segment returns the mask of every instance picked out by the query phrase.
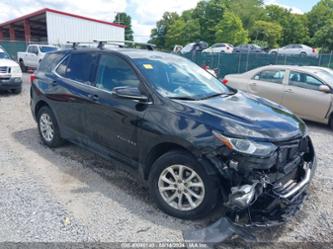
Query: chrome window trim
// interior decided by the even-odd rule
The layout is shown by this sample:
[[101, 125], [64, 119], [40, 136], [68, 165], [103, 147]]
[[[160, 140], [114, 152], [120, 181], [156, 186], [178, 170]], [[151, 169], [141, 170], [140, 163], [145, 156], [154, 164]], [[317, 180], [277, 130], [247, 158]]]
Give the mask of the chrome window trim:
[[[115, 95], [113, 91], [111, 91], [103, 89], [97, 87], [92, 85], [86, 84], [85, 83], [70, 79], [71, 78], [67, 78], [60, 75], [56, 72], [57, 69], [63, 61], [67, 59], [72, 54], [69, 54], [63, 57], [60, 61], [54, 68], [52, 71], [53, 75], [54, 74], [58, 77], [64, 80], [67, 80], [75, 84], [82, 86], [86, 86], [96, 90], [96, 89], [103, 92], [113, 95]], [[145, 103], [146, 104], [151, 104], [154, 102], [151, 100]], [[143, 84], [139, 78], [138, 79], [142, 85]], [[135, 102], [137, 102], [138, 101], [132, 100]]]

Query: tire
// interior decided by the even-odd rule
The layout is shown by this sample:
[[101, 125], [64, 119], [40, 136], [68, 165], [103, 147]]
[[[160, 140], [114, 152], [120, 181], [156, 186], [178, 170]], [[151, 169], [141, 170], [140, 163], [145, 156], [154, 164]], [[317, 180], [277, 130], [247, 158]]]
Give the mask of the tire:
[[333, 112], [330, 117], [329, 126], [333, 131]]
[[271, 52], [271, 55], [276, 56], [277, 56], [277, 52]]
[[[204, 217], [211, 213], [217, 205], [219, 198], [219, 194], [216, 176], [212, 176], [208, 175], [200, 163], [196, 160], [188, 153], [181, 151], [172, 151], [163, 155], [153, 163], [149, 178], [149, 185], [151, 197], [162, 211], [172, 216], [183, 219], [196, 219]], [[172, 172], [177, 175], [181, 166], [183, 167], [183, 179], [185, 183], [168, 184], [162, 179], [166, 179], [170, 182], [176, 182], [171, 179], [175, 180], [169, 170], [172, 169]], [[195, 172], [196, 176], [186, 183], [186, 181], [193, 172]], [[202, 185], [204, 187], [189, 187], [190, 182], [192, 184]], [[182, 196], [181, 199], [182, 208], [179, 208], [178, 203], [180, 194]], [[173, 197], [173, 201], [169, 203], [165, 200], [169, 197]], [[163, 187], [174, 188], [171, 190], [165, 190], [161, 193]], [[189, 195], [193, 205], [191, 207], [188, 197]], [[193, 193], [202, 198], [194, 198]], [[180, 187], [175, 188], [176, 184]]]
[[[37, 118], [38, 128], [39, 133], [44, 144], [45, 144], [49, 147], [53, 148], [61, 146], [64, 142], [65, 141], [61, 138], [59, 129], [54, 115], [48, 106], [43, 106], [38, 112]], [[48, 130], [49, 127], [51, 127], [53, 135], [51, 136], [47, 131], [51, 132], [51, 130]]]
[[302, 57], [306, 57], [307, 55], [305, 52], [301, 52], [300, 55]]
[[22, 88], [16, 88], [18, 89], [14, 89], [11, 91], [15, 94], [20, 94], [22, 92]]
[[24, 63], [23, 60], [21, 60], [19, 61], [19, 65], [20, 67], [22, 72], [26, 72], [27, 70], [27, 68]]

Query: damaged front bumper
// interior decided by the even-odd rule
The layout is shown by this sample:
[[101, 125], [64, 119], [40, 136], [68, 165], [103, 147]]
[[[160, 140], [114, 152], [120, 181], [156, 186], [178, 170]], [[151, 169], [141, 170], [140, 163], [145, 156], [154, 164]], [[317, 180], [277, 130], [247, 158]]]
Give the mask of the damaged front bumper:
[[223, 241], [236, 235], [248, 241], [256, 241], [256, 239], [249, 229], [255, 227], [268, 227], [280, 225], [293, 217], [300, 210], [307, 195], [307, 189], [315, 172], [317, 163], [313, 146], [310, 138], [306, 137], [299, 141], [295, 141], [279, 146], [278, 152], [266, 161], [262, 160], [263, 166], [259, 165], [253, 165], [248, 167], [251, 169], [244, 169], [244, 165], [234, 163], [241, 162], [243, 158], [240, 159], [234, 156], [229, 157], [229, 165], [220, 168], [220, 172], [223, 177], [229, 177], [231, 185], [227, 201], [223, 204], [227, 207], [226, 214], [208, 227], [194, 231], [188, 231], [184, 232], [184, 239], [187, 241], [199, 241], [209, 243], [218, 243]]
[[[236, 186], [231, 187], [231, 190], [228, 196], [228, 200], [225, 204], [227, 208], [227, 215], [236, 223], [246, 226], [270, 226], [279, 225], [295, 215], [300, 208], [307, 194], [306, 190], [314, 174], [316, 167], [316, 156], [310, 138], [307, 137], [300, 140], [281, 145], [277, 153], [274, 157], [277, 161], [268, 169], [264, 166], [265, 170], [255, 169], [248, 175], [248, 179], [243, 179], [241, 183]], [[267, 161], [271, 162], [271, 158]]]

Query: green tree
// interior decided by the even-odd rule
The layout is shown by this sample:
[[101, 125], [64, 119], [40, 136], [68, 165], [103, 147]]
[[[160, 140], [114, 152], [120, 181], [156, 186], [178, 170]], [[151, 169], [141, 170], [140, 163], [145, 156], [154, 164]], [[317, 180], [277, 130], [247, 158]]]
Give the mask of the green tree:
[[265, 17], [265, 9], [263, 8], [264, 4], [263, 0], [224, 0], [227, 4], [229, 10], [235, 13], [239, 16], [242, 21], [244, 28], [248, 30], [249, 29], [253, 26], [255, 21], [264, 19]]
[[307, 13], [308, 22], [310, 34], [312, 38], [315, 34], [317, 32], [329, 22], [333, 19], [333, 0], [321, 0], [320, 2], [315, 5], [309, 13]]
[[307, 43], [309, 40], [309, 31], [307, 25], [307, 20], [306, 16], [302, 15], [293, 14], [290, 10], [284, 8], [276, 5], [270, 5], [266, 7], [266, 17], [264, 20], [271, 22], [275, 22], [281, 25], [282, 29], [282, 36], [281, 41], [279, 45], [285, 45], [293, 43]]
[[332, 19], [328, 22], [316, 32], [313, 38], [313, 43], [317, 45], [318, 46], [322, 47], [324, 51], [328, 52], [333, 50], [333, 21]]
[[153, 43], [159, 48], [163, 48], [165, 47], [166, 39], [166, 35], [168, 31], [170, 25], [172, 25], [178, 18], [179, 20], [179, 15], [175, 12], [165, 12], [163, 15], [162, 19], [156, 23], [156, 28], [152, 29], [151, 34], [151, 38], [149, 42]]
[[185, 28], [186, 24], [184, 20], [182, 18], [178, 18], [180, 19], [175, 20], [168, 28], [165, 38], [165, 45], [164, 47], [168, 49], [172, 49], [172, 47], [176, 44], [185, 44], [185, 37], [183, 36], [183, 32]]
[[271, 47], [277, 47], [281, 38], [282, 28], [280, 24], [271, 22], [263, 21], [256, 21], [253, 26], [251, 30], [251, 37], [254, 41], [258, 40], [267, 42], [268, 46]]
[[207, 1], [202, 1], [198, 3], [196, 7], [193, 11], [192, 17], [195, 19], [198, 19], [201, 29], [200, 31], [201, 35], [201, 40], [203, 40], [209, 43], [213, 43], [215, 40], [215, 36], [216, 26], [220, 21], [226, 9], [226, 1], [224, 0], [211, 0]]
[[223, 17], [216, 27], [215, 40], [215, 42], [224, 42], [233, 44], [237, 45], [242, 43], [246, 43], [248, 40], [248, 33], [243, 27], [243, 25], [241, 19], [236, 15], [232, 12], [228, 11], [226, 11], [223, 16]]
[[114, 23], [118, 23], [126, 26], [125, 31], [125, 40], [128, 40], [133, 41], [133, 32], [131, 22], [131, 17], [125, 13], [123, 12], [119, 13], [118, 12], [116, 16], [115, 17]]

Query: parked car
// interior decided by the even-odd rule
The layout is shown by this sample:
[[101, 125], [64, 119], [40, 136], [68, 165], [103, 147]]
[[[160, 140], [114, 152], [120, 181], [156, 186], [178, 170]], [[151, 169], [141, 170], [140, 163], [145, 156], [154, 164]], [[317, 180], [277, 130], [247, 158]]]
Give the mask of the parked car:
[[228, 75], [224, 77], [228, 85], [237, 89], [245, 91], [271, 100], [286, 107], [304, 119], [322, 123], [328, 124], [333, 128], [332, 102], [333, 98], [333, 76], [325, 72], [320, 69], [316, 69], [298, 66], [278, 65], [271, 65], [258, 68], [242, 74]]
[[240, 45], [236, 47], [234, 47], [233, 52], [236, 53], [265, 53], [265, 51], [259, 46], [255, 44], [242, 44], [244, 45]]
[[175, 45], [172, 52], [176, 54], [181, 53], [181, 51], [183, 48], [183, 46], [181, 45]]
[[22, 73], [20, 68], [18, 64], [10, 58], [9, 54], [1, 47], [0, 50], [0, 90], [13, 91], [11, 92], [17, 93], [17, 94], [21, 92], [22, 86]]
[[208, 43], [203, 41], [198, 41], [200, 42], [195, 42], [187, 44], [184, 48], [182, 48], [180, 52], [181, 52], [181, 54], [191, 53], [196, 52], [200, 52], [207, 48], [208, 48]]
[[50, 147], [60, 146], [65, 139], [96, 152], [100, 155], [132, 171], [149, 186], [151, 197], [163, 211], [176, 217], [187, 219], [193, 219], [211, 214], [212, 210], [220, 204], [224, 204], [229, 214], [241, 217], [249, 224], [275, 224], [294, 214], [298, 207], [304, 200], [306, 188], [315, 170], [315, 153], [305, 123], [286, 109], [266, 100], [229, 88], [199, 66], [183, 57], [162, 52], [133, 49], [82, 49], [79, 48], [48, 53], [35, 74], [31, 88], [31, 110], [37, 122], [40, 135], [43, 142]]
[[204, 53], [232, 53], [233, 51], [233, 46], [229, 44], [225, 43], [218, 43], [214, 44], [210, 47], [201, 51]]
[[54, 51], [58, 49], [58, 47], [50, 45], [49, 45], [32, 44], [27, 46], [27, 48], [25, 52], [18, 52], [17, 54], [17, 58], [20, 65], [22, 71], [24, 72], [28, 68], [37, 68], [40, 62], [44, 57], [46, 53]]
[[306, 45], [300, 44], [291, 44], [281, 48], [275, 49], [270, 50], [269, 53], [275, 55], [279, 54], [280, 55], [294, 55], [307, 56], [318, 57], [318, 52], [316, 48], [313, 48]]

